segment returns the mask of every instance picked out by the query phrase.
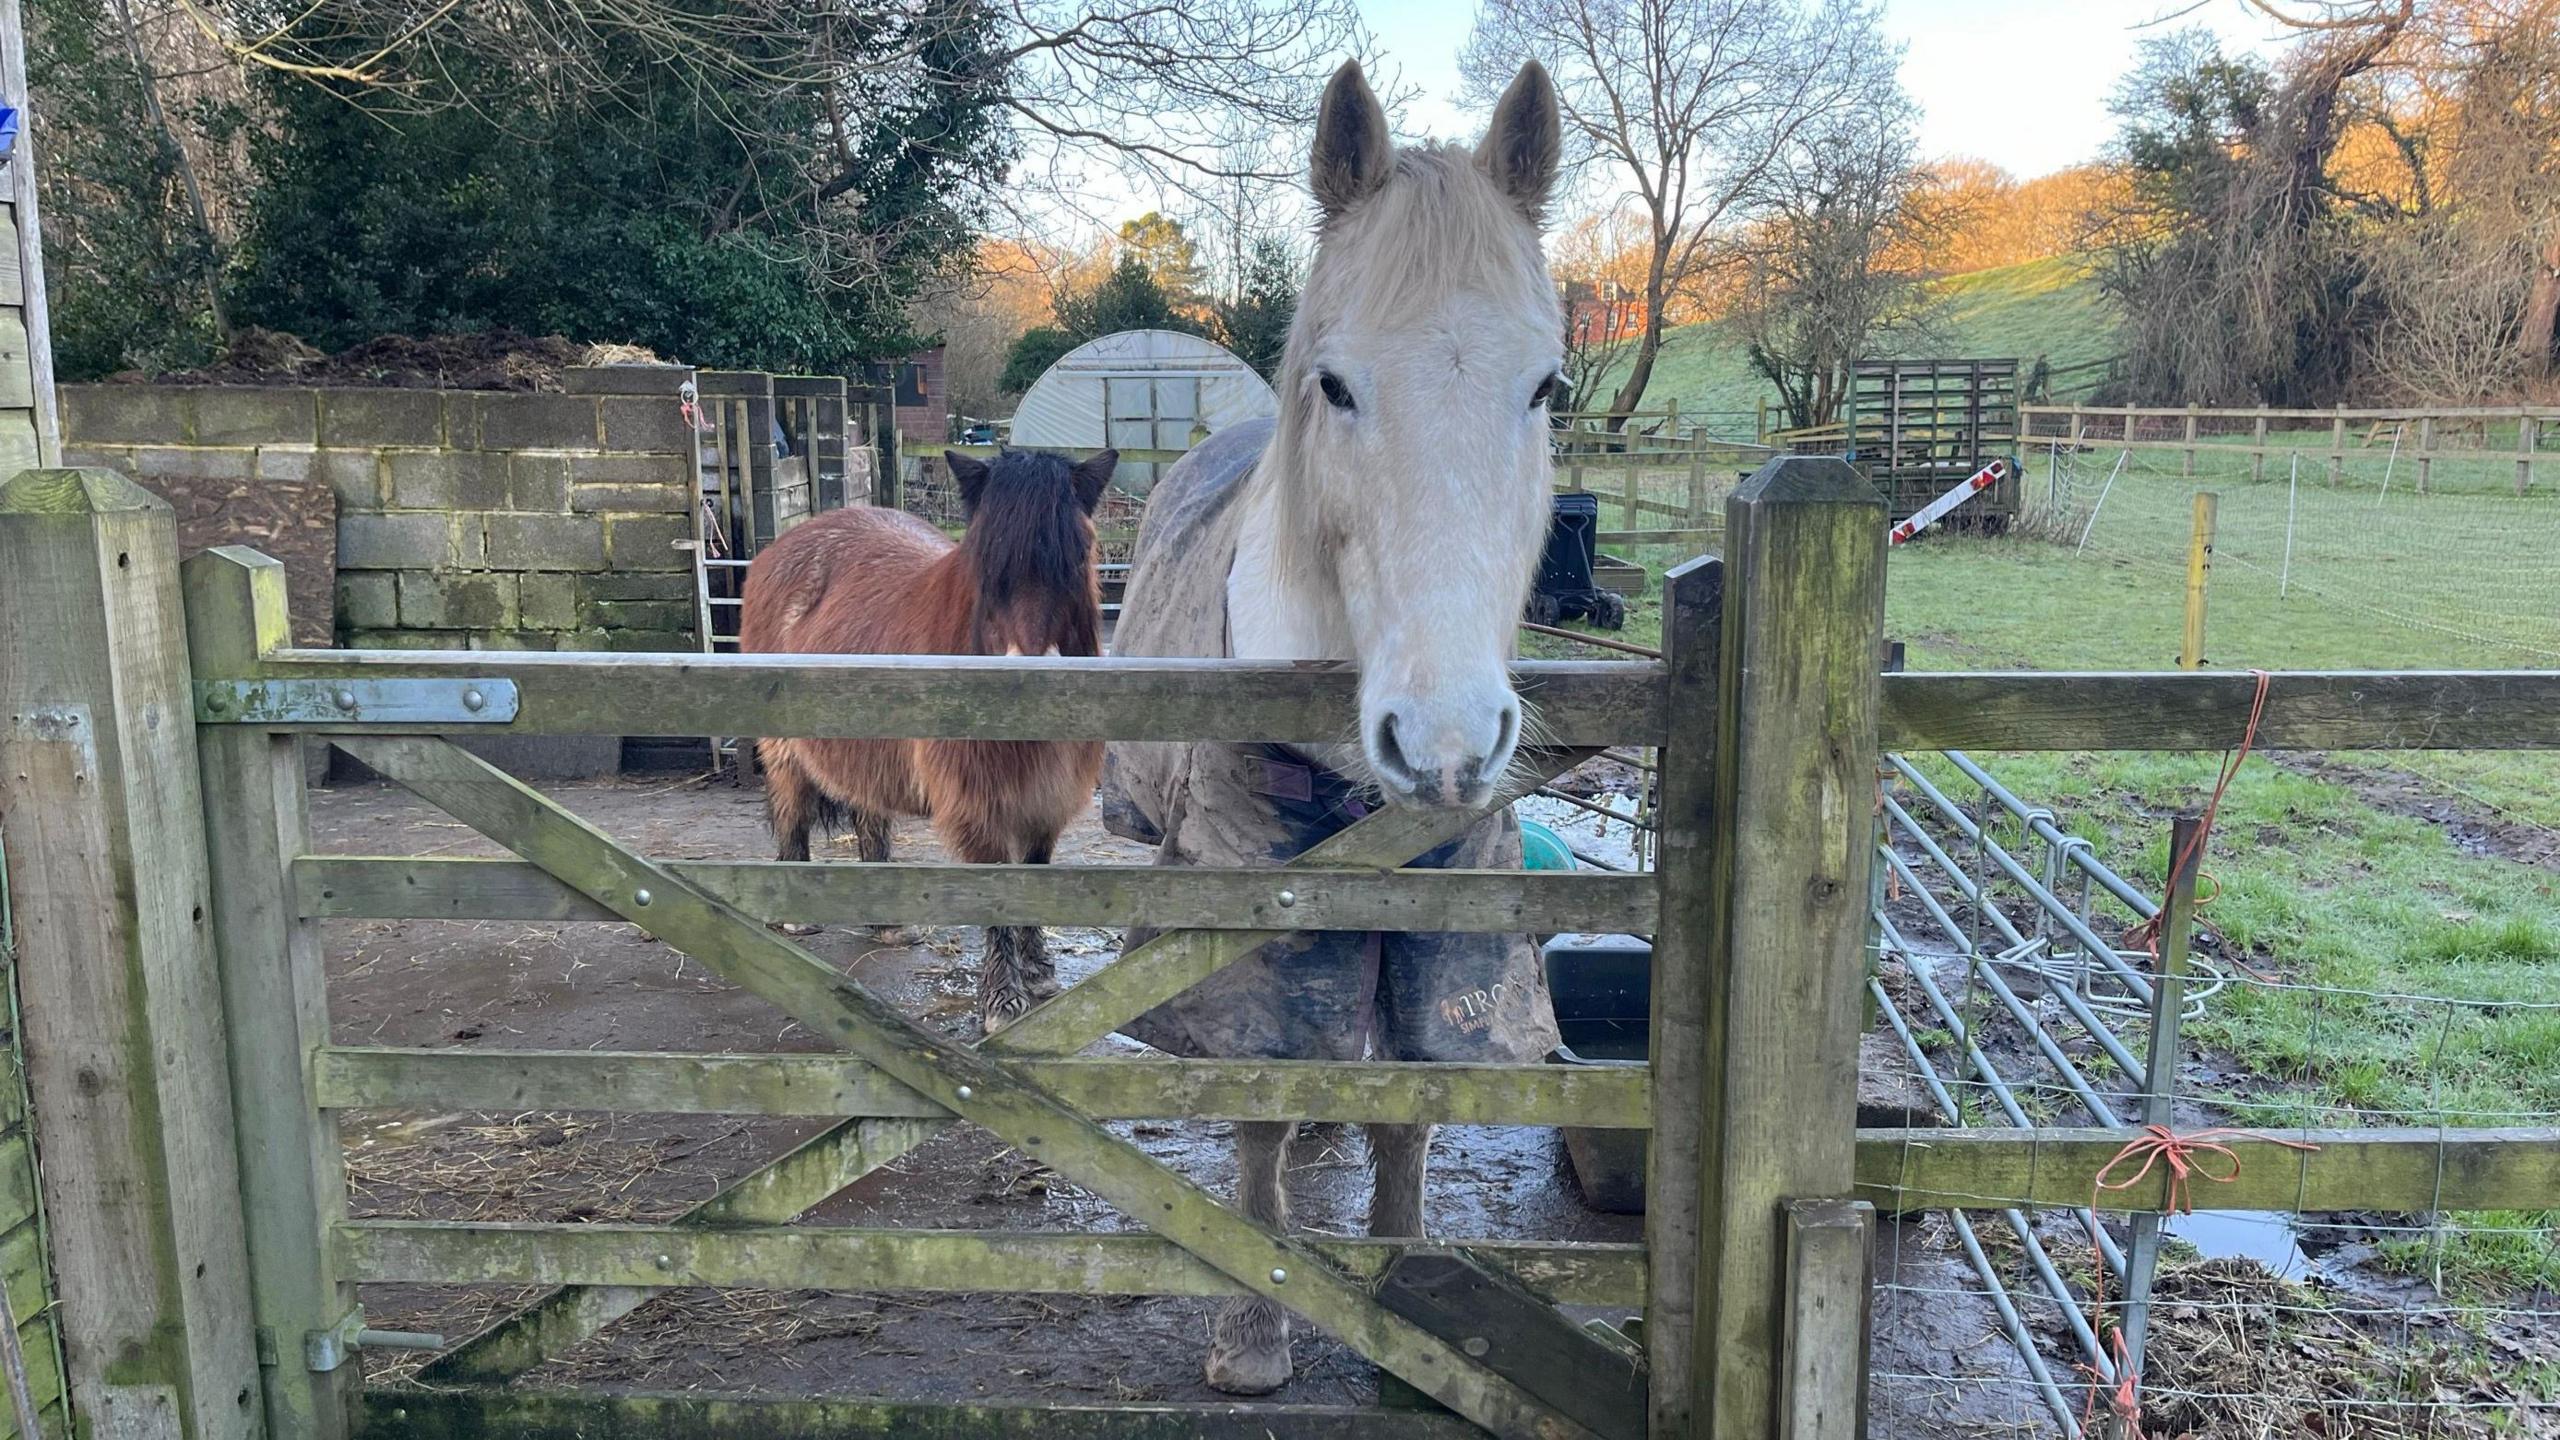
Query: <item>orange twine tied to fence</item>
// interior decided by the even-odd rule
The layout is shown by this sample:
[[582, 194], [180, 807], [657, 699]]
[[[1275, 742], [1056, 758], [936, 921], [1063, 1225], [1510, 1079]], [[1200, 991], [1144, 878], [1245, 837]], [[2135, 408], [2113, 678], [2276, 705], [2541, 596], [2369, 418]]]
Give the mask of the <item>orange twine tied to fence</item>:
[[[2094, 1175], [2089, 1220], [2095, 1277], [2090, 1321], [2093, 1334], [2104, 1323], [2106, 1262], [2097, 1244], [2096, 1212], [2105, 1193], [2127, 1191], [2143, 1183], [2157, 1169], [2166, 1175], [2165, 1215], [2193, 1214], [2190, 1178], [2228, 1184], [2243, 1171], [2240, 1156], [2225, 1140], [2257, 1140], [2304, 1152], [2318, 1151], [2316, 1144], [2232, 1128], [2214, 1127], [2181, 1134], [2162, 1124], [2147, 1124]], [[2140, 1374], [2119, 1326], [2108, 1332], [2116, 1374], [2115, 1385], [2107, 1391], [2109, 1410], [2131, 1440], [2141, 1440], [2139, 1391]], [[2092, 1422], [2103, 1379], [2094, 1366], [2080, 1366], [2092, 1381], [2083, 1421], [2084, 1430]], [[2139, 1161], [2138, 1169], [2120, 1179], [2112, 1179], [2123, 1166]], [[2227, 1168], [2211, 1168], [2203, 1161], [2210, 1156], [2227, 1162]]]
[[[2163, 1124], [2147, 1124], [2094, 1175], [2089, 1211], [2094, 1278], [2090, 1328], [2094, 1335], [2104, 1325], [2107, 1267], [2097, 1232], [2097, 1212], [2107, 1192], [2132, 1190], [2159, 1169], [2166, 1174], [2165, 1214], [2192, 1214], [2190, 1179], [2226, 1184], [2241, 1174], [2241, 1159], [2225, 1139], [2263, 1140], [2300, 1151], [2316, 1151], [2317, 1145], [2228, 1128], [2210, 1128], [2182, 1134]], [[2198, 860], [2209, 839], [2220, 806], [2237, 771], [2254, 750], [2272, 679], [2265, 670], [2252, 670], [2257, 685], [2240, 744], [2226, 759], [2186, 849], [2173, 858], [2172, 879]], [[2117, 1378], [2109, 1388], [2094, 1365], [2079, 1366], [2091, 1381], [2083, 1425], [2093, 1423], [2100, 1390], [2105, 1389], [2110, 1412], [2127, 1438], [2141, 1440], [2139, 1391], [2140, 1373], [2119, 1326], [2107, 1332]], [[2127, 936], [2146, 950], [2157, 965], [2166, 905]], [[2114, 1178], [2126, 1165], [2139, 1165], [2121, 1179]], [[2216, 1159], [2228, 1162], [2226, 1169], [2208, 1163]]]

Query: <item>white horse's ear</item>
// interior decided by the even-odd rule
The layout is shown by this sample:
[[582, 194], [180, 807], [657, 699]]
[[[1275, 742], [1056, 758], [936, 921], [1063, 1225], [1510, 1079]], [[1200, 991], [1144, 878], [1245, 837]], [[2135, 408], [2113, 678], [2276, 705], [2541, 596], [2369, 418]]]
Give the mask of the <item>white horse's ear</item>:
[[1526, 62], [1499, 100], [1491, 124], [1476, 152], [1477, 161], [1532, 222], [1540, 221], [1561, 163], [1561, 125], [1558, 97], [1546, 69], [1534, 59]]
[[1116, 450], [1107, 449], [1099, 452], [1073, 467], [1071, 475], [1077, 500], [1088, 515], [1094, 512], [1116, 468], [1118, 457]]
[[946, 450], [944, 458], [961, 496], [964, 509], [974, 511], [978, 504], [990, 473], [990, 467], [981, 461], [954, 451]]
[[1310, 166], [1310, 188], [1326, 220], [1335, 219], [1384, 185], [1394, 166], [1394, 150], [1383, 108], [1367, 82], [1358, 61], [1346, 61], [1329, 82], [1322, 96]]

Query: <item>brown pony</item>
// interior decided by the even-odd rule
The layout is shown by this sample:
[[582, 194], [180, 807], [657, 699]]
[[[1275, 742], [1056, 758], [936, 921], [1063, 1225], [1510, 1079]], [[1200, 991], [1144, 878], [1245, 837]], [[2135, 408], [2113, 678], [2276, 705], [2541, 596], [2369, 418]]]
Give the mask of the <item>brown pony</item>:
[[[1116, 465], [1116, 452], [1105, 451], [1080, 464], [1037, 452], [1005, 452], [991, 465], [947, 453], [968, 519], [957, 545], [923, 520], [894, 509], [850, 508], [808, 520], [770, 544], [748, 569], [739, 646], [744, 653], [809, 653], [1098, 656], [1101, 623], [1093, 511]], [[811, 828], [821, 822], [851, 828], [862, 862], [887, 862], [894, 816], [929, 816], [947, 847], [964, 863], [1048, 863], [1060, 831], [1092, 800], [1104, 752], [1100, 742], [793, 739], [759, 740], [779, 860], [807, 861]], [[1058, 989], [1039, 927], [990, 927], [977, 999], [982, 1025], [991, 1034]]]

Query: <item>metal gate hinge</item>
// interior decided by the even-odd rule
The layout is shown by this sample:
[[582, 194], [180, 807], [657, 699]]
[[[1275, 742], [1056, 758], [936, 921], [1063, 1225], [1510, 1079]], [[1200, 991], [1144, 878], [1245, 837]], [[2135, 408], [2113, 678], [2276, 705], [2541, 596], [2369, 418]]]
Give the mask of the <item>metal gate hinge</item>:
[[342, 1366], [358, 1349], [358, 1338], [364, 1329], [361, 1308], [352, 1308], [330, 1329], [306, 1331], [304, 1337], [304, 1358], [306, 1369], [315, 1373], [328, 1373]]
[[517, 718], [520, 691], [512, 679], [210, 680], [194, 683], [196, 720], [200, 723], [272, 724], [387, 723], [441, 725], [505, 724]]

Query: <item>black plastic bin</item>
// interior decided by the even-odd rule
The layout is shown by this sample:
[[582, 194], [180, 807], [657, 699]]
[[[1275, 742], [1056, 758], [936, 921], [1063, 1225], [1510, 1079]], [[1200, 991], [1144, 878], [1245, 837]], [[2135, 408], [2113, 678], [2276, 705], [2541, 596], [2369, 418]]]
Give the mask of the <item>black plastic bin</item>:
[[[1554, 1063], [1595, 1066], [1641, 1067], [1649, 1056], [1650, 944], [1631, 936], [1564, 935], [1549, 940], [1544, 952], [1545, 969], [1563, 1044], [1550, 1058]], [[1643, 1213], [1647, 1131], [1561, 1126], [1568, 1159], [1586, 1205], [1605, 1213]]]

